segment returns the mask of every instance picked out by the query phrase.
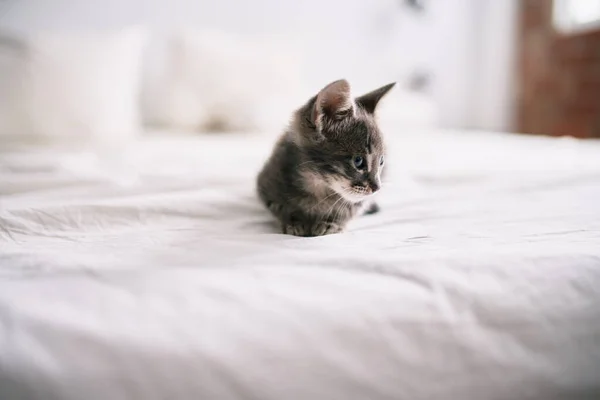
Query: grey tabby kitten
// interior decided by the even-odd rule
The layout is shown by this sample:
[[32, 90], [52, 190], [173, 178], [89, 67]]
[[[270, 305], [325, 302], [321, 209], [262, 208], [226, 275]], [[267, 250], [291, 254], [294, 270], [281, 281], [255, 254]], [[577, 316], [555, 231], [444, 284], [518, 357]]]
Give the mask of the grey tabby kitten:
[[339, 80], [329, 84], [303, 106], [295, 112], [290, 126], [277, 142], [273, 151], [258, 177], [258, 193], [261, 200], [281, 224], [283, 233], [299, 236], [319, 236], [343, 231], [350, 219], [361, 212], [372, 213], [379, 211], [377, 204], [373, 202], [371, 196], [380, 189], [385, 149], [382, 136], [375, 121], [374, 114], [378, 102], [396, 83], [389, 84], [355, 99], [351, 98], [350, 85], [346, 80]]

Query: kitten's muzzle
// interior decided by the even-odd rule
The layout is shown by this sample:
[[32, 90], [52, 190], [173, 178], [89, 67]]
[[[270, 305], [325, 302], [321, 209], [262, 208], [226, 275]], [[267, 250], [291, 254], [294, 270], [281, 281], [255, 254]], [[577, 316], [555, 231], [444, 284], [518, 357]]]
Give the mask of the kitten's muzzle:
[[353, 191], [361, 195], [370, 195], [375, 193], [380, 190], [381, 186], [379, 182], [374, 180], [373, 181], [369, 180], [369, 181], [353, 186]]

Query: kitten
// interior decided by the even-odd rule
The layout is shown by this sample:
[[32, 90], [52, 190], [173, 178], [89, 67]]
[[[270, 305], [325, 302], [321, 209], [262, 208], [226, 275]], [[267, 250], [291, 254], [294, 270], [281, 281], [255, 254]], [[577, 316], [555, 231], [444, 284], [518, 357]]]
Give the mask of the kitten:
[[373, 213], [380, 210], [370, 197], [380, 189], [385, 149], [382, 136], [375, 121], [374, 114], [378, 102], [396, 83], [389, 84], [355, 99], [351, 98], [350, 85], [346, 80], [339, 80], [329, 84], [303, 106], [295, 112], [290, 126], [277, 142], [271, 155], [259, 175], [257, 181], [259, 198], [280, 222], [283, 233], [299, 236], [319, 236], [343, 231], [350, 219], [362, 212]]

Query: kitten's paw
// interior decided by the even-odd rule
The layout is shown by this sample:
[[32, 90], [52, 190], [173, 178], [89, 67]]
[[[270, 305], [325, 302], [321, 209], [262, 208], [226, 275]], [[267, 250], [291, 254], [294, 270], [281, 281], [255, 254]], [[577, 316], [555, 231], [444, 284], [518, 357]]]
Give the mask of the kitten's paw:
[[378, 204], [374, 202], [373, 202], [366, 208], [363, 214], [366, 215], [371, 215], [379, 212], [380, 210], [380, 208]]
[[312, 228], [312, 236], [322, 236], [332, 234], [340, 233], [344, 230], [342, 226], [338, 224], [329, 222], [321, 222], [315, 224]]
[[321, 222], [310, 225], [296, 224], [287, 224], [283, 226], [283, 233], [302, 237], [311, 237], [322, 236], [332, 234], [339, 233], [343, 231], [343, 227], [339, 224], [327, 222]]
[[301, 225], [289, 224], [284, 224], [282, 230], [284, 234], [292, 235], [297, 236], [308, 236], [304, 233], [307, 231], [305, 227]]

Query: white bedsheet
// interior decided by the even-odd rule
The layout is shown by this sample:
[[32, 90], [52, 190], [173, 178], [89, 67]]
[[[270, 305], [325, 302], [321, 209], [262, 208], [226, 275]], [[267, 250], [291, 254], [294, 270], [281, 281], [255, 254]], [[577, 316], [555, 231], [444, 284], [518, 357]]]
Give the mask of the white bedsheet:
[[600, 396], [600, 142], [501, 135], [489, 133], [439, 132], [392, 137], [388, 166], [393, 171], [379, 198], [383, 212], [356, 220], [347, 233], [319, 238], [298, 238], [278, 234], [270, 216], [254, 197], [254, 176], [272, 146], [271, 139], [239, 135], [147, 139], [123, 156], [108, 159], [94, 155], [31, 149], [0, 153], [0, 398], [48, 400], [270, 399], [573, 399]]

